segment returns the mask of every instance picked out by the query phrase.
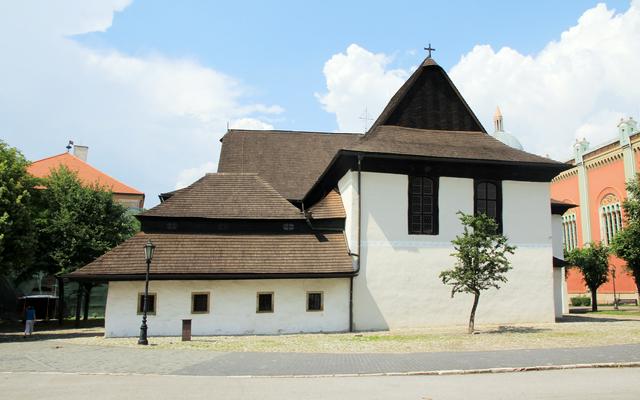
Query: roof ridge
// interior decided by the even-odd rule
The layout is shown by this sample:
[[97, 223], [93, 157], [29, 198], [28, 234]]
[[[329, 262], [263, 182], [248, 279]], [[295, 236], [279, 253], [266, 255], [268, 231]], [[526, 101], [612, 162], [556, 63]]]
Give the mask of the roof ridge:
[[307, 131], [285, 130], [264, 130], [242, 129], [229, 129], [226, 134], [233, 133], [275, 133], [296, 134], [300, 134], [333, 135], [353, 135], [355, 136], [364, 134], [355, 132], [338, 132], [316, 131]]

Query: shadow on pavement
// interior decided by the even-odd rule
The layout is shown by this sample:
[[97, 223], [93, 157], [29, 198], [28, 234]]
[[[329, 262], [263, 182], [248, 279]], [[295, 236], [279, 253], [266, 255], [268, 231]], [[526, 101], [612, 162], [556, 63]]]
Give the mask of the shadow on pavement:
[[565, 315], [561, 318], [556, 319], [556, 322], [561, 323], [589, 322], [613, 322], [634, 321], [638, 321], [638, 319], [636, 318], [612, 317], [594, 316], [584, 314], [582, 315], [570, 314], [572, 315]]
[[495, 329], [490, 330], [481, 332], [483, 334], [491, 334], [514, 333], [523, 333], [521, 334], [535, 333], [549, 331], [552, 329], [544, 328], [538, 328], [522, 326], [500, 326]]
[[104, 335], [104, 319], [91, 319], [87, 321], [80, 321], [79, 327], [75, 327], [75, 321], [67, 320], [61, 326], [56, 320], [42, 321], [37, 321], [34, 328], [34, 334], [26, 339], [23, 334], [24, 330], [24, 326], [21, 322], [11, 321], [0, 321], [0, 343], [33, 341], [87, 337], [98, 337]]

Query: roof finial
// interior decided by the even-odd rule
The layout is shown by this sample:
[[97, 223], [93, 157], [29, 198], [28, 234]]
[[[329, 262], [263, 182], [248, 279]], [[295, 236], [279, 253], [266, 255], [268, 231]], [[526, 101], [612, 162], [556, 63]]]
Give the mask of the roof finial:
[[428, 53], [427, 58], [431, 58], [431, 55], [432, 51], [436, 51], [436, 49], [431, 47], [431, 43], [429, 43], [428, 47], [424, 48], [424, 50], [428, 51]]
[[364, 128], [364, 133], [366, 133], [368, 129], [368, 123], [369, 121], [373, 121], [373, 118], [369, 117], [368, 111], [366, 105], [363, 114], [358, 118], [362, 120], [363, 120]]
[[68, 153], [72, 148], [74, 144], [75, 143], [71, 140], [69, 140], [67, 145], [66, 147]]

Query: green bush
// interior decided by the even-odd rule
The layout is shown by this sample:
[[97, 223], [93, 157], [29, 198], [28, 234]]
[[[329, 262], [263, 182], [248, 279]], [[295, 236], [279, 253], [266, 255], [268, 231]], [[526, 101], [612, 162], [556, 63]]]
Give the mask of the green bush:
[[583, 296], [579, 296], [577, 297], [573, 297], [569, 300], [571, 300], [571, 305], [575, 307], [582, 306], [590, 306], [591, 304], [591, 300], [589, 297]]

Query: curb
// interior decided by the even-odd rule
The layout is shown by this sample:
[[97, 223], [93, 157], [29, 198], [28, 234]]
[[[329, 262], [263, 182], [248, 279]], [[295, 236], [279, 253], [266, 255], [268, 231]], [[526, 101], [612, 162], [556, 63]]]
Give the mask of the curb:
[[434, 376], [488, 374], [545, 371], [581, 369], [614, 368], [640, 368], [640, 362], [612, 362], [608, 363], [594, 363], [538, 366], [520, 367], [509, 367], [457, 370], [440, 370], [397, 372], [363, 373], [329, 374], [307, 374], [285, 375], [184, 375], [151, 373], [147, 374], [143, 373], [79, 372], [51, 371], [0, 371], [0, 374], [52, 374], [75, 375], [124, 376], [155, 376], [194, 377], [208, 378], [212, 377], [221, 378], [243, 379], [250, 378], [298, 378], [359, 377], [402, 376]]

